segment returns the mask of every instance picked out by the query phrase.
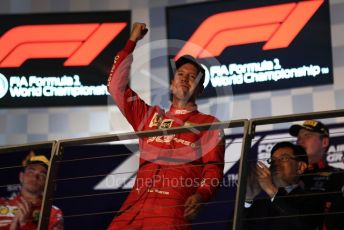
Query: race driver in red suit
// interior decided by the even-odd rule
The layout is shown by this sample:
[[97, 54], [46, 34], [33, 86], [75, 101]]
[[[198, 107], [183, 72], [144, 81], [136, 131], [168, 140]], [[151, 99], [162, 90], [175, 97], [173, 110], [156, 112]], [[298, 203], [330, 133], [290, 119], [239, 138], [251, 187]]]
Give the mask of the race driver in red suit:
[[[140, 154], [140, 163], [133, 189], [107, 229], [190, 229], [190, 221], [195, 218], [200, 209], [202, 203], [208, 202], [218, 186], [223, 177], [224, 145], [222, 131], [215, 129], [214, 130], [202, 131], [193, 130], [189, 132], [160, 136], [139, 138]], [[147, 31], [145, 23], [134, 23], [130, 37], [124, 48], [116, 56], [108, 81], [108, 89], [121, 111], [135, 131], [152, 130], [216, 122], [216, 117], [200, 113], [195, 102], [196, 98], [203, 90], [204, 70], [200, 64], [192, 57], [188, 55], [184, 55], [175, 62], [176, 70], [170, 88], [173, 96], [170, 110], [166, 112], [158, 106], [147, 105], [128, 85], [130, 68], [132, 61], [132, 55], [137, 41], [143, 38]]]
[[[0, 198], [0, 230], [37, 230], [42, 202], [42, 198], [44, 190], [48, 168], [50, 164], [49, 160], [43, 155], [35, 155], [34, 152], [31, 152], [23, 161], [23, 166], [22, 170], [19, 174], [19, 179], [21, 187], [19, 192], [15, 197], [7, 198]], [[52, 206], [49, 222], [48, 230], [64, 230], [63, 216], [62, 212], [57, 206]]]

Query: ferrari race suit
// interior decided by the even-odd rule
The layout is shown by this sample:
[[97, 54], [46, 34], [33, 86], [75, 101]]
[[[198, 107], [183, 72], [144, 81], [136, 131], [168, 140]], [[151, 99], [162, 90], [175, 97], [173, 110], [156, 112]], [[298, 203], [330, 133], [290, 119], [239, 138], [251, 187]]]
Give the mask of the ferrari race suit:
[[[18, 210], [18, 204], [21, 200], [21, 194], [9, 199], [4, 198], [0, 198], [0, 229], [2, 230], [9, 229], [10, 225], [12, 222]], [[58, 208], [56, 206], [52, 206], [51, 211], [50, 217], [49, 228], [47, 229], [52, 229], [56, 230], [63, 229], [63, 218], [62, 211]], [[32, 207], [31, 219], [29, 217], [29, 221], [23, 226], [19, 229], [26, 230], [36, 230], [38, 224], [41, 206], [41, 204], [37, 204]]]
[[[218, 186], [223, 176], [224, 151], [223, 132], [217, 129], [206, 131], [194, 131], [162, 136], [144, 137], [139, 139], [140, 157], [139, 168], [133, 189], [130, 193], [110, 225], [108, 229], [134, 229], [138, 228], [149, 229], [189, 229], [189, 223], [184, 217], [184, 205], [188, 197], [197, 193], [201, 195], [204, 202], [208, 202]], [[216, 118], [212, 116], [203, 114], [197, 111], [197, 106], [187, 110], [180, 110], [171, 106], [170, 110], [166, 112], [160, 107], [147, 105], [128, 85], [130, 68], [132, 61], [132, 54], [136, 43], [129, 40], [123, 49], [116, 56], [108, 81], [108, 88], [110, 93], [121, 111], [135, 131], [162, 129], [199, 124], [217, 122]]]

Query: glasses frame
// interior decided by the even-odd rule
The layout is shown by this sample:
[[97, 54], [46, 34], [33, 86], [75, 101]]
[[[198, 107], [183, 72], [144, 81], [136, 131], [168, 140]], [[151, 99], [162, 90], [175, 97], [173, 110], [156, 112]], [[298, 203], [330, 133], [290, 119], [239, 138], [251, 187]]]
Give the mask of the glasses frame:
[[274, 158], [271, 158], [267, 159], [267, 163], [272, 164], [276, 164], [276, 162], [288, 162], [289, 160], [293, 160], [297, 161], [298, 159], [297, 157], [288, 155], [287, 154], [283, 154], [281, 157], [273, 159]]

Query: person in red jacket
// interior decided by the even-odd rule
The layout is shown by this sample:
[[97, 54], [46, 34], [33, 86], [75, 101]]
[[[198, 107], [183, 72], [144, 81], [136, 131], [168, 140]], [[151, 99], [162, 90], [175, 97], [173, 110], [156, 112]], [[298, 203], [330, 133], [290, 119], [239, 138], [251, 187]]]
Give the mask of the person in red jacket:
[[[24, 162], [24, 170], [19, 174], [19, 178], [21, 185], [21, 189], [18, 195], [10, 199], [4, 198], [0, 198], [0, 229], [19, 230], [17, 229], [28, 230], [37, 230], [40, 212], [42, 203], [42, 199], [49, 161], [44, 155], [38, 155], [36, 156], [31, 154]], [[62, 211], [54, 205], [51, 210], [49, 229], [54, 230], [63, 230], [63, 220]]]
[[[223, 177], [224, 149], [223, 132], [219, 129], [200, 131], [193, 130], [189, 132], [161, 136], [145, 137], [139, 139], [140, 155], [140, 162], [134, 186], [124, 203], [107, 229], [189, 229], [191, 220], [195, 218], [200, 209], [202, 203], [209, 201]], [[188, 126], [219, 121], [215, 117], [201, 113], [197, 110], [196, 97], [202, 92], [205, 72], [201, 65], [190, 55], [184, 55], [175, 62], [176, 68], [170, 88], [173, 98], [169, 111], [165, 111], [158, 106], [147, 105], [128, 85], [130, 68], [132, 61], [132, 54], [136, 44], [147, 32], [146, 25], [142, 23], [134, 23], [130, 37], [124, 48], [117, 54], [108, 79], [108, 89], [120, 110], [132, 126], [135, 131], [166, 129], [173, 127]]]

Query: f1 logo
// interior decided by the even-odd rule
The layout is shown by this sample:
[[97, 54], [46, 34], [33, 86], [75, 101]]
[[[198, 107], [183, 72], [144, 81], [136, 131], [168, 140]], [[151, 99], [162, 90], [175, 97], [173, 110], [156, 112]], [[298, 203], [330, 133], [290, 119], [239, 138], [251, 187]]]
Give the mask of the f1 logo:
[[128, 25], [124, 22], [118, 23], [96, 23], [74, 24], [60, 24], [38, 25], [27, 25], [14, 27], [5, 33], [0, 39], [0, 68], [13, 67], [20, 67], [27, 59], [42, 58], [67, 58], [63, 66], [88, 66], [110, 42]]
[[176, 59], [185, 54], [189, 54], [197, 58], [205, 58], [213, 56], [219, 56], [227, 47], [253, 43], [264, 42], [263, 50], [268, 50], [288, 47], [294, 39], [300, 32], [322, 4], [325, 0], [308, 0], [306, 1], [296, 2], [256, 8], [219, 13], [211, 16], [202, 22], [187, 42], [177, 54], [175, 58]]

